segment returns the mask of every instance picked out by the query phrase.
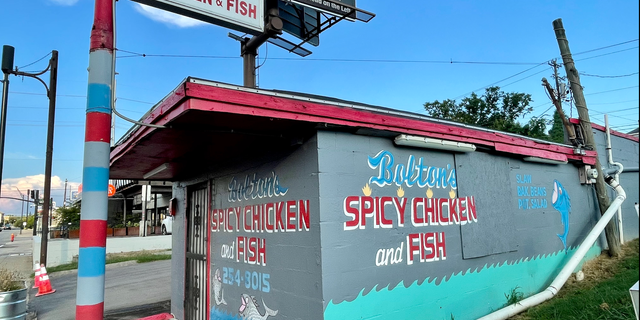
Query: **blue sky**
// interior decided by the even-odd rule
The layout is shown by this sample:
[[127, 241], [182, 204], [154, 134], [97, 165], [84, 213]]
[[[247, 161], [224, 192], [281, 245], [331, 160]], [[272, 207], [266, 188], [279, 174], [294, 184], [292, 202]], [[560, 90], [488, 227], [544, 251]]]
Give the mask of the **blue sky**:
[[[484, 87], [495, 83], [506, 91], [530, 93], [533, 97], [534, 117], [543, 114], [551, 105], [539, 80], [552, 74], [550, 67], [521, 64], [434, 63], [438, 61], [539, 63], [558, 57], [559, 52], [552, 26], [553, 19], [562, 17], [573, 54], [618, 44], [620, 45], [576, 55], [576, 67], [582, 73], [601, 76], [636, 75], [612, 78], [585, 76], [581, 78], [593, 122], [603, 124], [603, 112], [609, 112], [612, 127], [626, 133], [638, 125], [638, 1], [407, 1], [401, 2], [360, 0], [357, 6], [378, 15], [368, 23], [341, 22], [321, 35], [319, 47], [306, 46], [314, 53], [304, 60], [272, 45], [263, 46], [260, 51], [259, 87], [317, 94], [420, 113], [426, 101], [460, 98], [473, 91], [482, 93]], [[117, 59], [117, 108], [125, 115], [137, 119], [188, 76], [236, 84], [242, 84], [242, 61], [239, 56], [239, 43], [226, 36], [231, 30], [145, 8], [130, 0], [119, 0], [117, 4], [117, 48], [135, 53], [212, 56], [221, 58], [122, 57]], [[0, 45], [12, 45], [16, 48], [15, 65], [21, 67], [36, 61], [52, 50], [59, 50], [59, 78], [54, 151], [52, 195], [61, 204], [65, 178], [74, 190], [81, 181], [89, 42], [94, 2], [89, 0], [3, 0], [0, 4], [4, 27], [0, 35]], [[2, 196], [19, 196], [17, 189], [42, 188], [46, 139], [47, 101], [43, 86], [34, 79], [11, 76], [2, 189]], [[20, 202], [0, 199], [0, 212], [21, 215]], [[119, 118], [116, 122], [116, 138], [120, 137], [131, 125]], [[46, 68], [48, 57], [20, 70], [35, 71]], [[565, 111], [576, 116], [576, 112], [565, 105]], [[378, 60], [406, 61], [402, 62], [382, 62]], [[337, 59], [370, 61], [335, 61]], [[119, 56], [131, 55], [120, 51]]]

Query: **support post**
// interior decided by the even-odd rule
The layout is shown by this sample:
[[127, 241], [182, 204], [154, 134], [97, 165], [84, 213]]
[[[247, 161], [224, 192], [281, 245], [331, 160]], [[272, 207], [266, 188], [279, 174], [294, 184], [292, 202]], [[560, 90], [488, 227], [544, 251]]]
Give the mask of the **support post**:
[[38, 190], [37, 190], [31, 192], [34, 192], [34, 198], [33, 196], [34, 202], [34, 213], [33, 218], [34, 216], [33, 231], [33, 236], [36, 236], [37, 234], [37, 226], [38, 216], [39, 190]]
[[267, 16], [265, 26], [265, 31], [261, 34], [250, 38], [246, 38], [241, 43], [241, 55], [243, 58], [243, 84], [245, 87], [254, 88], [256, 87], [256, 69], [255, 64], [258, 48], [267, 41], [271, 37], [275, 37], [282, 33], [283, 23], [279, 17], [278, 4], [277, 0], [269, 0], [266, 2], [267, 8]]
[[[584, 142], [587, 149], [597, 151], [593, 134], [589, 115], [578, 72], [575, 66], [563, 26], [562, 19], [555, 19], [553, 23], [554, 30], [570, 85], [575, 101], [576, 108], [579, 115], [580, 124], [584, 133]], [[595, 167], [598, 172], [598, 176], [596, 180], [595, 188], [601, 214], [605, 213], [610, 204], [610, 200], [608, 197], [600, 160], [597, 156]], [[605, 229], [605, 233], [609, 250], [611, 256], [619, 256], [621, 252], [620, 241], [617, 236], [614, 221], [609, 221]]]
[[58, 51], [53, 50], [51, 59], [50, 60], [50, 76], [48, 96], [49, 100], [48, 126], [47, 135], [45, 168], [44, 187], [44, 195], [42, 225], [42, 232], [40, 256], [40, 263], [46, 266], [47, 262], [48, 231], [50, 212], [52, 162], [54, 135], [55, 112], [57, 85], [58, 61]]
[[83, 203], [81, 209], [80, 236], [76, 304], [76, 319], [104, 319], [105, 266], [106, 254], [106, 234], [107, 224], [110, 136], [114, 67], [114, 14], [115, 0], [95, 0], [94, 22], [91, 30], [85, 135], [83, 173]]

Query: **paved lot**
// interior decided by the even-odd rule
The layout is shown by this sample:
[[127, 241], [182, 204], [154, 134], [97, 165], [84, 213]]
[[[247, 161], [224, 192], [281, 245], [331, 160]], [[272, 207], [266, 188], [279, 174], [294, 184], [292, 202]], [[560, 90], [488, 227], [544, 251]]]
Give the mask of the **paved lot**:
[[[165, 312], [170, 298], [170, 260], [139, 264], [132, 262], [126, 262], [121, 264], [107, 265], [105, 283], [106, 281], [105, 298], [105, 314], [112, 315], [109, 319], [132, 319], [130, 313], [137, 315], [133, 319]], [[75, 318], [75, 307], [77, 271], [73, 270], [50, 274], [51, 283], [56, 292], [52, 294], [35, 298], [34, 302], [38, 320], [63, 320]], [[166, 303], [163, 309], [161, 303]]]

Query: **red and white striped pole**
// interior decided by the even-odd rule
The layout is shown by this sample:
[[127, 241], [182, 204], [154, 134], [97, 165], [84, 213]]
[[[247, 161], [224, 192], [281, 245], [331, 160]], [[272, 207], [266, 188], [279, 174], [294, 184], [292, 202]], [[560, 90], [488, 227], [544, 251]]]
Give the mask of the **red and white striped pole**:
[[85, 136], [83, 174], [82, 182], [83, 190], [81, 213], [76, 306], [76, 319], [102, 320], [104, 315], [104, 302], [107, 216], [108, 202], [108, 185], [110, 154], [110, 134], [113, 81], [114, 73], [113, 65], [114, 45], [114, 14], [115, 0], [95, 0], [94, 24], [91, 31]]

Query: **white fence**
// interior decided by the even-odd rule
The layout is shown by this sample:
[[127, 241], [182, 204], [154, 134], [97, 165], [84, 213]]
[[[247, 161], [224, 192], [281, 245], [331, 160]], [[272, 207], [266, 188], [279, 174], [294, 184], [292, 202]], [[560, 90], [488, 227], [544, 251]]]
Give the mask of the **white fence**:
[[[172, 244], [171, 235], [166, 235], [162, 236], [140, 237], [111, 237], [107, 238], [106, 253], [113, 253], [132, 252], [146, 250], [151, 250], [172, 249]], [[50, 239], [48, 243], [47, 267], [51, 267], [72, 262], [74, 258], [78, 256], [79, 250], [79, 239]], [[34, 236], [32, 241], [33, 249], [33, 263], [39, 263], [40, 258], [41, 236]]]

